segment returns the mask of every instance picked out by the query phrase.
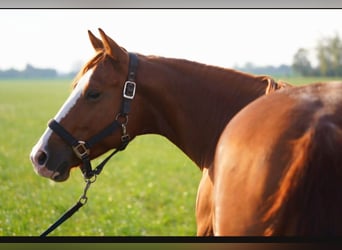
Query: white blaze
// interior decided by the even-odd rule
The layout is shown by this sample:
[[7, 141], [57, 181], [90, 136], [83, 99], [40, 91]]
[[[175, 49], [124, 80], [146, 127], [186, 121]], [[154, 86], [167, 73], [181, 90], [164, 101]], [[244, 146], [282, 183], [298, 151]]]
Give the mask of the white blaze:
[[[81, 97], [83, 89], [88, 83], [92, 75], [93, 71], [94, 70], [89, 70], [82, 76], [76, 86], [73, 90], [68, 98], [55, 116], [54, 118], [57, 122], [61, 122], [62, 118], [66, 116], [76, 103], [79, 98]], [[31, 152], [31, 159], [34, 159], [34, 156], [40, 151], [45, 151], [46, 145], [53, 131], [49, 128], [47, 128], [37, 143], [33, 148]], [[39, 164], [35, 162], [34, 161], [35, 168], [36, 166], [36, 171], [41, 171], [40, 167], [41, 168], [45, 166], [39, 166]]]
[[88, 83], [90, 79], [93, 72], [92, 70], [89, 70], [82, 76], [70, 95], [66, 101], [60, 109], [54, 118], [57, 122], [60, 122], [61, 121], [63, 117], [65, 117], [75, 104], [82, 94], [82, 92], [84, 88]]

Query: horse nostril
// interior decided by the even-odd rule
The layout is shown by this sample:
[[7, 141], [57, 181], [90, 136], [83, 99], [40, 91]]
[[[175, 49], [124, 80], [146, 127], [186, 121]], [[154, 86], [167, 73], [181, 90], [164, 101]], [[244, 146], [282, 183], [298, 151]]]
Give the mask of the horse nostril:
[[39, 151], [37, 154], [36, 159], [37, 159], [37, 163], [42, 166], [43, 164], [44, 166], [48, 158], [47, 154], [43, 151]]

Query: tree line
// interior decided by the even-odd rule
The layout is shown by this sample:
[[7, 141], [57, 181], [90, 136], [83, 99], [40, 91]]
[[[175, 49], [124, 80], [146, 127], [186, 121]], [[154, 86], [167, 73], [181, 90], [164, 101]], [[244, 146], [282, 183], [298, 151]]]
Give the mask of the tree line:
[[238, 66], [234, 66], [234, 69], [245, 72], [258, 75], [263, 75], [265, 74], [275, 76], [284, 76], [289, 77], [294, 75], [293, 68], [289, 65], [287, 65], [283, 64], [279, 66], [259, 66], [255, 65], [252, 63], [248, 62], [243, 66], [242, 67]]
[[75, 72], [71, 72], [66, 74], [59, 74], [56, 69], [46, 68], [39, 68], [35, 67], [30, 64], [27, 64], [24, 70], [11, 69], [7, 70], [0, 70], [0, 78], [46, 78], [67, 77], [72, 77], [77, 74]]
[[335, 36], [322, 38], [318, 41], [316, 46], [314, 49], [318, 65], [314, 67], [309, 59], [310, 50], [306, 48], [300, 48], [296, 53], [293, 58], [293, 62], [292, 67], [295, 72], [303, 76], [332, 76], [330, 77], [342, 76], [342, 42], [337, 33]]
[[57, 71], [54, 69], [43, 69], [37, 68], [29, 64], [27, 64], [25, 69], [21, 71], [15, 69], [3, 70], [5, 71], [0, 70], [0, 77], [5, 78], [53, 78], [58, 76]]

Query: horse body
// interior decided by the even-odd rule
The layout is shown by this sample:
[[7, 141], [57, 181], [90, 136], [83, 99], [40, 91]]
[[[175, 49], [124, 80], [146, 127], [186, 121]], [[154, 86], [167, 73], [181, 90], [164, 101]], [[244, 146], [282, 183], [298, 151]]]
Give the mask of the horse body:
[[[199, 166], [202, 171], [202, 178], [199, 185], [196, 204], [197, 230], [197, 235], [213, 235], [212, 216], [213, 212], [212, 201], [213, 182], [212, 177], [214, 153], [218, 139], [228, 121], [240, 110], [249, 103], [269, 91], [271, 85], [267, 77], [256, 77], [231, 70], [180, 60], [156, 57], [149, 57], [139, 56], [140, 68], [137, 82], [140, 83], [139, 88], [141, 103], [148, 103], [150, 107], [144, 111], [132, 111], [132, 120], [134, 114], [143, 114], [142, 119], [146, 119], [147, 113], [151, 115], [143, 129], [140, 128], [132, 134], [140, 135], [148, 133], [159, 134], [167, 138], [176, 145]], [[133, 123], [143, 124], [142, 120]], [[157, 78], [158, 84], [155, 84]]]
[[[212, 234], [212, 210], [213, 173], [212, 169], [216, 144], [221, 133], [229, 120], [246, 105], [260, 96], [279, 88], [277, 84], [267, 77], [258, 77], [231, 70], [178, 59], [173, 59], [151, 56], [138, 55], [139, 64], [136, 74], [136, 93], [131, 105], [131, 111], [125, 122], [125, 128], [132, 139], [136, 136], [150, 133], [159, 134], [167, 138], [176, 145], [198, 165], [203, 172], [203, 176], [199, 187], [196, 210], [198, 227], [197, 235]], [[118, 115], [123, 86], [127, 75], [129, 60], [127, 52], [119, 46], [100, 29], [102, 41], [90, 33], [90, 39], [97, 53], [93, 59], [87, 63], [76, 78], [71, 96], [55, 117], [56, 121], [77, 138], [85, 140], [97, 133], [114, 119]], [[31, 159], [36, 170], [39, 174], [57, 181], [63, 181], [67, 179], [71, 168], [79, 165], [80, 161], [66, 143], [48, 128], [31, 151]], [[114, 133], [95, 145], [90, 151], [90, 158], [92, 159], [120, 145], [120, 134]]]
[[219, 140], [215, 157], [214, 186], [214, 231], [216, 235], [274, 235], [307, 236], [330, 236], [342, 234], [342, 218], [340, 214], [342, 207], [341, 183], [342, 173], [342, 156], [340, 151], [342, 144], [342, 83], [326, 83], [286, 89], [254, 101], [235, 116], [226, 127]]

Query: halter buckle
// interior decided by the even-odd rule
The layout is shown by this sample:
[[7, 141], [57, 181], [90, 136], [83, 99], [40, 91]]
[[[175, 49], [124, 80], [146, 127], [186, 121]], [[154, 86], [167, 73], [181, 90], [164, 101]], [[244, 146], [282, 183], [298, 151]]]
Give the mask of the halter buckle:
[[72, 148], [74, 152], [77, 156], [80, 159], [84, 159], [84, 157], [89, 155], [90, 151], [87, 147], [85, 142], [83, 141], [78, 141], [78, 144], [77, 145], [72, 147]]
[[123, 93], [123, 97], [129, 99], [133, 100], [132, 99], [134, 98], [136, 89], [136, 83], [132, 81], [126, 81], [124, 86]]

